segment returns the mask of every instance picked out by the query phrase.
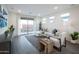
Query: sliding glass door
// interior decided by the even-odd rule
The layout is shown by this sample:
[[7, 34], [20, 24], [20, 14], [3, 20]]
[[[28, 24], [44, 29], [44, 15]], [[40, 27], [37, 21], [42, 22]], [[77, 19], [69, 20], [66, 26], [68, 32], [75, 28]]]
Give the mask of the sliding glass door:
[[27, 20], [23, 19], [19, 21], [19, 28], [20, 32], [19, 30], [20, 34], [31, 34], [33, 32], [34, 24], [34, 20]]
[[30, 34], [33, 32], [34, 22], [33, 20], [27, 20], [27, 33]]

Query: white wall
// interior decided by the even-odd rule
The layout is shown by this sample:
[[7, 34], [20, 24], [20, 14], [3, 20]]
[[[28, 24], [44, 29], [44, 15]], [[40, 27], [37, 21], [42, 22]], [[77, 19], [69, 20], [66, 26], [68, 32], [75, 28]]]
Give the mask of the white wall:
[[[58, 13], [60, 13], [52, 14], [48, 16], [55, 16], [55, 19], [54, 22], [52, 23], [49, 22], [49, 19], [47, 19], [47, 23], [46, 24], [43, 24], [43, 26], [44, 28], [48, 28], [49, 32], [51, 32], [54, 28], [57, 28], [60, 31], [62, 32], [62, 31], [66, 31], [67, 32], [79, 31], [79, 20], [78, 19], [79, 19], [79, 16], [78, 15], [79, 15], [79, 7], [73, 8], [67, 10], [64, 10]], [[17, 14], [9, 12], [9, 19], [8, 19], [9, 26], [13, 24], [15, 27], [16, 30], [15, 30], [15, 34], [17, 34], [18, 31], [18, 20], [19, 20], [20, 16]], [[67, 24], [66, 27], [63, 26], [63, 22], [60, 17], [61, 14], [68, 13], [69, 12], [70, 13], [70, 17], [69, 20]], [[39, 22], [41, 21], [41, 18], [37, 17], [35, 18], [35, 23], [34, 24], [35, 24], [34, 28], [37, 28], [35, 30], [38, 30], [38, 27], [39, 27]], [[64, 29], [65, 28], [65, 29]]]
[[[55, 16], [54, 22], [52, 23], [48, 22], [51, 20], [47, 19], [48, 20], [46, 24], [44, 25], [43, 26], [43, 27], [48, 28], [49, 32], [50, 31], [55, 28], [60, 29], [60, 32], [62, 29], [62, 31], [66, 30], [67, 31], [72, 31], [70, 32], [75, 31], [79, 31], [79, 26], [78, 28], [79, 24], [79, 15], [78, 17], [79, 13], [79, 7], [74, 7], [76, 8], [72, 8], [68, 10], [64, 10], [58, 13], [49, 15], [50, 16]], [[68, 22], [65, 24], [67, 24], [66, 27], [64, 27], [63, 22], [60, 16], [62, 14], [70, 12], [68, 13], [70, 13], [70, 17]], [[47, 27], [47, 25], [48, 25], [48, 26]], [[64, 29], [65, 28], [67, 29]], [[72, 30], [72, 28], [73, 28], [73, 29]]]
[[14, 34], [14, 36], [18, 35], [18, 21], [20, 17], [19, 15], [15, 13], [9, 12], [8, 19], [9, 17], [8, 21], [9, 27], [12, 25], [13, 25], [15, 29]]
[[[22, 15], [20, 15], [15, 13], [9, 12], [9, 20], [8, 18], [9, 22], [9, 26], [12, 25], [14, 25], [15, 29], [14, 34], [15, 36], [20, 34], [18, 33], [20, 32], [19, 29], [19, 23], [18, 23], [20, 19], [21, 16], [24, 16]], [[35, 17], [34, 20], [34, 31], [38, 31], [39, 29], [39, 25], [41, 18], [39, 17]]]
[[[79, 33], [79, 6], [66, 10], [64, 10], [58, 13], [49, 15], [47, 17], [51, 16], [55, 16], [54, 22], [52, 23], [49, 22], [49, 18], [48, 20], [47, 18], [48, 22], [45, 24], [43, 24], [44, 29], [45, 28], [49, 28], [48, 29], [50, 33], [54, 28], [56, 28], [61, 32], [65, 31], [66, 33], [67, 31], [67, 35], [69, 35], [71, 32], [78, 31]], [[67, 22], [65, 26], [64, 27], [63, 22], [60, 16], [62, 14], [70, 12], [68, 13], [70, 13], [70, 17], [68, 22]], [[69, 37], [69, 36], [67, 36], [69, 41], [69, 39], [72, 39], [70, 38]]]
[[34, 30], [37, 31], [39, 30], [39, 24], [42, 18], [40, 17], [35, 17], [34, 22]]

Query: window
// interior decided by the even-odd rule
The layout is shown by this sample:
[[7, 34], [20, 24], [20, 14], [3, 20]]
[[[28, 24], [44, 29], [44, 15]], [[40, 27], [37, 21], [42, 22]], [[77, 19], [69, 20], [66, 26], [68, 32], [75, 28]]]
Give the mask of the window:
[[61, 17], [64, 22], [67, 22], [69, 20], [70, 14], [71, 13], [64, 13], [66, 14], [62, 14]]

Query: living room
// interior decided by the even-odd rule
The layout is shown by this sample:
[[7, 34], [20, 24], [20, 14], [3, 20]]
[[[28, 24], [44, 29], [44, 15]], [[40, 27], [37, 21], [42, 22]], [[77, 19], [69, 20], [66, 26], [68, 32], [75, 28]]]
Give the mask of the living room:
[[[1, 45], [0, 45], [2, 48], [0, 49], [0, 53], [4, 53], [17, 54], [74, 54], [79, 53], [79, 26], [78, 28], [79, 24], [79, 19], [78, 21], [79, 17], [78, 18], [79, 10], [79, 5], [77, 4], [2, 4], [0, 10], [5, 9], [5, 10], [7, 14], [6, 13], [7, 20], [7, 24], [6, 26], [2, 26], [2, 23], [0, 23], [0, 30], [1, 34], [0, 35], [0, 39]], [[8, 47], [3, 47], [6, 45]], [[2, 17], [3, 14], [0, 15]], [[9, 33], [6, 33], [7, 32]]]

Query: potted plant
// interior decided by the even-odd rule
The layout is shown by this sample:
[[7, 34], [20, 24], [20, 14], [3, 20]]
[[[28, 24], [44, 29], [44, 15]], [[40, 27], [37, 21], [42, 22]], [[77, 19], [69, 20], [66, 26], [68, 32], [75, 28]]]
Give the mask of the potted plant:
[[79, 37], [79, 33], [77, 32], [73, 32], [72, 34], [71, 32], [72, 41], [71, 39], [72, 43], [76, 43], [76, 41], [77, 41]]

